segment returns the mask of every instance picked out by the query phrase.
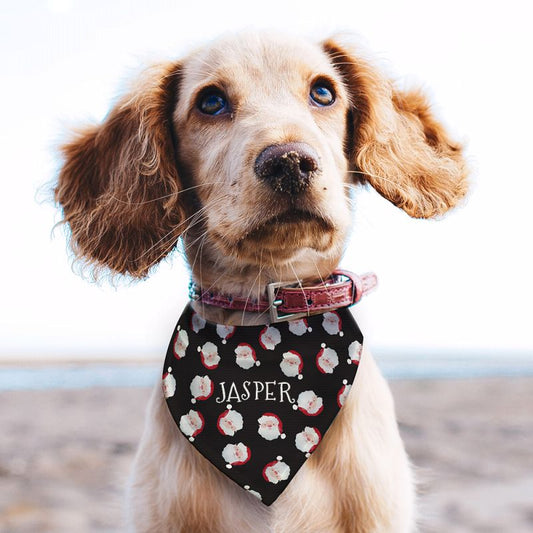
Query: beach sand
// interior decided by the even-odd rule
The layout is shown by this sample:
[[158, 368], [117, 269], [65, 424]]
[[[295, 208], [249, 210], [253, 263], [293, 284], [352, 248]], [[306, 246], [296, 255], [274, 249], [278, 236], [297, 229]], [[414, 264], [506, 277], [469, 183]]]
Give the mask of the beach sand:
[[[113, 532], [122, 531], [122, 507], [124, 487], [143, 424], [144, 411], [150, 392], [147, 388], [95, 388], [94, 389], [0, 392], [0, 531], [12, 533]], [[393, 381], [391, 385], [395, 397], [402, 434], [420, 480], [420, 499], [421, 531], [429, 533], [524, 533], [533, 531], [533, 378], [498, 379]]]

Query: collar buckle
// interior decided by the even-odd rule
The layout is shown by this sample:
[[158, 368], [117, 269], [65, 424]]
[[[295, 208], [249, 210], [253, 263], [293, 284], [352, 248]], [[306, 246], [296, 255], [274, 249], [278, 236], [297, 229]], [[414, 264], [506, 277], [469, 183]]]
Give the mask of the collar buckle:
[[277, 298], [277, 293], [279, 288], [292, 286], [295, 282], [273, 282], [266, 285], [269, 308], [270, 319], [271, 323], [277, 323], [279, 322], [302, 318], [308, 316], [309, 312], [303, 312], [280, 314], [278, 308], [283, 304], [283, 300]]

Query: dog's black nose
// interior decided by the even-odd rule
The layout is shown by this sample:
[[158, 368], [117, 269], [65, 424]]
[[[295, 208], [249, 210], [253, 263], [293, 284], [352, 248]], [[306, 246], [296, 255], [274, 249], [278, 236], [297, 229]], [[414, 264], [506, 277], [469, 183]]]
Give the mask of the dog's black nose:
[[257, 176], [261, 179], [266, 181], [277, 192], [295, 195], [308, 188], [314, 175], [320, 172], [318, 156], [311, 146], [298, 142], [293, 142], [269, 146], [260, 153], [256, 160], [254, 169]]

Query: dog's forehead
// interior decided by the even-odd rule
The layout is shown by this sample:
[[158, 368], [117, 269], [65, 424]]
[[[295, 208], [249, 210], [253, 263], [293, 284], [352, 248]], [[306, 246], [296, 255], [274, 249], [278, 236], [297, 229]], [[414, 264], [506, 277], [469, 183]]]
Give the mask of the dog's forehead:
[[198, 86], [216, 82], [220, 80], [237, 80], [243, 87], [247, 82], [254, 83], [264, 81], [273, 84], [293, 79], [303, 79], [320, 73], [338, 78], [338, 74], [320, 45], [305, 39], [273, 34], [255, 33], [221, 38], [190, 55], [184, 62], [184, 83], [183, 88], [187, 92], [193, 91]]

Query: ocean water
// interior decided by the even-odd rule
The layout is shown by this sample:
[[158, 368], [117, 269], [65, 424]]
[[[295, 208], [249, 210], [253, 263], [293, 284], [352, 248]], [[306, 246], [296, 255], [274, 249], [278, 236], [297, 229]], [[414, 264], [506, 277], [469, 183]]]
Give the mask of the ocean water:
[[[13, 390], [78, 389], [92, 387], [150, 387], [161, 377], [162, 364], [144, 363], [135, 365], [118, 363], [99, 363], [43, 365], [20, 367], [0, 366], [0, 391]], [[468, 379], [484, 377], [510, 377], [533, 376], [533, 357], [527, 356], [513, 358], [492, 356], [488, 357], [473, 356], [461, 357], [429, 357], [376, 356], [377, 361], [386, 379]]]

